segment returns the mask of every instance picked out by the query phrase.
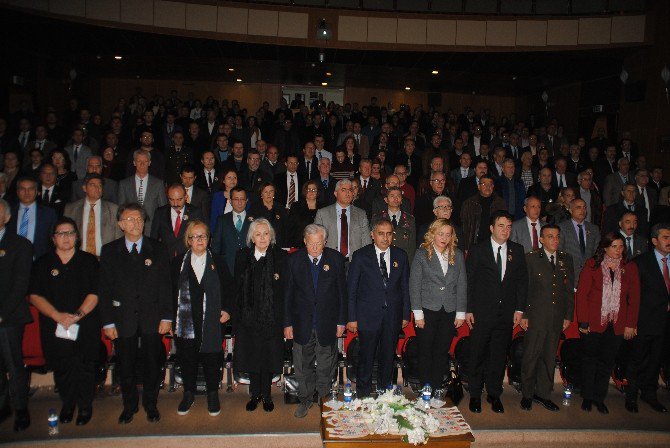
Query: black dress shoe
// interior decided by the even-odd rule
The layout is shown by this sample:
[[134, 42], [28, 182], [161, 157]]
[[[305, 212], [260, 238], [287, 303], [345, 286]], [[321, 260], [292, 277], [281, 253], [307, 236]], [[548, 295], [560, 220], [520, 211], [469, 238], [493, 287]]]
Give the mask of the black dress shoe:
[[481, 398], [471, 397], [470, 399], [469, 406], [469, 410], [474, 413], [481, 413], [482, 409], [481, 408]]
[[79, 426], [83, 426], [85, 425], [91, 420], [92, 416], [92, 408], [88, 408], [86, 409], [79, 409], [79, 412], [76, 421], [76, 425]]
[[490, 395], [487, 395], [487, 402], [491, 404], [492, 410], [493, 412], [498, 413], [504, 413], [504, 408], [502, 403], [499, 397], [494, 397]]
[[554, 412], [558, 412], [560, 408], [552, 401], [548, 399], [544, 399], [536, 395], [533, 396], [533, 401], [537, 402], [544, 406], [547, 410]]
[[183, 416], [188, 414], [191, 408], [194, 403], [195, 398], [193, 392], [185, 391], [183, 395], [183, 398], [178, 407], [177, 414]]
[[522, 409], [528, 411], [530, 411], [532, 407], [532, 402], [534, 401], [530, 398], [522, 398], [521, 402], [520, 403]]
[[582, 401], [581, 408], [583, 410], [591, 413], [593, 401], [589, 399], [585, 399]]
[[650, 405], [651, 408], [655, 411], [661, 413], [667, 413], [668, 411], [658, 400], [657, 398], [649, 398], [641, 397], [641, 400], [645, 402]]
[[74, 409], [66, 409], [64, 408], [60, 410], [59, 419], [60, 423], [65, 424], [72, 422], [74, 414]]
[[609, 414], [609, 411], [607, 407], [604, 403], [605, 402], [595, 402], [596, 407], [598, 411], [599, 412], [606, 415], [607, 414]]
[[16, 409], [15, 414], [14, 431], [21, 431], [25, 430], [29, 427], [31, 422], [29, 413], [27, 409], [17, 410]]
[[157, 408], [155, 407], [149, 407], [145, 409], [147, 417], [147, 421], [151, 422], [152, 423], [159, 422], [160, 420], [160, 414]]
[[138, 412], [138, 408], [136, 407], [132, 409], [124, 409], [122, 413], [120, 415], [118, 419], [118, 423], [121, 424], [127, 424], [133, 421], [134, 414]]
[[272, 412], [274, 409], [274, 405], [273, 401], [271, 397], [267, 397], [269, 398], [263, 398], [262, 400], [263, 406], [263, 410], [266, 412]]
[[625, 409], [630, 412], [633, 413], [637, 413], [639, 412], [638, 405], [636, 401], [626, 399], [625, 402]]
[[252, 396], [246, 405], [246, 409], [249, 413], [250, 412], [254, 411], [257, 407], [258, 403], [262, 400], [260, 396]]

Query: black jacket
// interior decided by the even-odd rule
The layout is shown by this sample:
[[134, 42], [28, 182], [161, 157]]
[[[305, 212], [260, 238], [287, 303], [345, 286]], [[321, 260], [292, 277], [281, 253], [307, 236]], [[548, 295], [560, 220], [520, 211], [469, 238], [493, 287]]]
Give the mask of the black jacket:
[[0, 287], [0, 327], [19, 326], [31, 322], [32, 319], [26, 299], [30, 279], [33, 256], [33, 249], [29, 240], [12, 233], [6, 231], [4, 236], [0, 242], [0, 284], [4, 286]]

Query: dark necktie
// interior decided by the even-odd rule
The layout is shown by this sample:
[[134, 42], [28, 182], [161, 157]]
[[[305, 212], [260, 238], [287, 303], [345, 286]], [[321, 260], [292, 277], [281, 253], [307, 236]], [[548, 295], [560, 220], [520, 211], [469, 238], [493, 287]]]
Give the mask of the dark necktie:
[[555, 263], [555, 259], [554, 255], [551, 255], [550, 258], [550, 262], [553, 270], [555, 271], [556, 266]]
[[213, 181], [211, 171], [207, 173], [208, 181], [208, 188], [211, 192], [212, 186]]
[[498, 249], [497, 253], [496, 260], [498, 271], [500, 281], [502, 281], [503, 275], [503, 267], [501, 253], [502, 246], [499, 246]]
[[387, 286], [388, 278], [388, 272], [386, 262], [384, 256], [385, 256], [385, 252], [381, 252], [379, 256], [379, 260], [381, 272], [383, 278], [383, 282], [385, 287]]
[[667, 257], [663, 257], [662, 259], [663, 267], [663, 276], [667, 291], [670, 293], [670, 275], [668, 267]]
[[629, 203], [628, 208], [630, 211], [634, 211], [633, 206], [634, 205], [630, 204]]
[[632, 244], [631, 238], [632, 237], [628, 236], [626, 238], [626, 242], [628, 254], [629, 259], [631, 256], [632, 258], [632, 249], [631, 242]]
[[317, 291], [318, 283], [318, 259], [316, 258], [312, 258], [311, 272], [314, 290], [315, 292]]
[[49, 190], [47, 189], [45, 189], [43, 193], [43, 202], [46, 204], [50, 203], [49, 202]]
[[347, 216], [346, 209], [342, 209], [341, 218], [341, 222], [340, 247], [340, 251], [342, 255], [347, 256], [349, 252], [348, 243], [348, 221]]
[[135, 256], [138, 255], [139, 255], [136, 243], [133, 243], [132, 248], [130, 254]]
[[531, 223], [532, 229], [532, 246], [533, 250], [537, 249], [539, 248], [539, 244], [537, 228], [537, 223]]
[[328, 180], [326, 179], [327, 180], [322, 180], [323, 188], [326, 189], [328, 188]]
[[586, 250], [586, 246], [584, 233], [583, 228], [583, 224], [578, 224], [579, 234], [579, 241], [580, 251], [583, 257], [585, 254]]
[[394, 229], [397, 228], [398, 224], [398, 222], [396, 218], [396, 214], [392, 215], [392, 219], [391, 221]]

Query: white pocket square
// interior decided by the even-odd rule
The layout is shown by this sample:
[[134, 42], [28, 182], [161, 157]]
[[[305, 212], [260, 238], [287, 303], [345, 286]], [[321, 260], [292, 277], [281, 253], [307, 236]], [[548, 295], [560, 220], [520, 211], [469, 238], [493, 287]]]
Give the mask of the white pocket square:
[[115, 307], [119, 307], [121, 306], [121, 302], [117, 301], [112, 301], [112, 306]]

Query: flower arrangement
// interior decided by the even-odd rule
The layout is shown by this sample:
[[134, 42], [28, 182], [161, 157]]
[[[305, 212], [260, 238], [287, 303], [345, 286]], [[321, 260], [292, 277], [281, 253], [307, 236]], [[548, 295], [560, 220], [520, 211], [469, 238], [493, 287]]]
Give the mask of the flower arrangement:
[[374, 434], [402, 434], [404, 441], [413, 445], [426, 444], [431, 433], [435, 433], [439, 427], [439, 421], [424, 409], [422, 402], [411, 401], [401, 395], [394, 394], [393, 390], [388, 390], [377, 398], [354, 399], [348, 408], [362, 412], [368, 426]]

